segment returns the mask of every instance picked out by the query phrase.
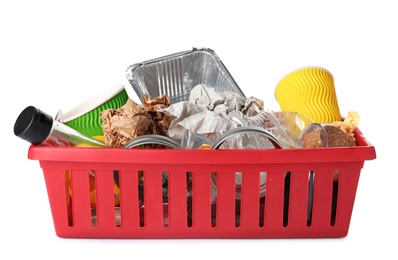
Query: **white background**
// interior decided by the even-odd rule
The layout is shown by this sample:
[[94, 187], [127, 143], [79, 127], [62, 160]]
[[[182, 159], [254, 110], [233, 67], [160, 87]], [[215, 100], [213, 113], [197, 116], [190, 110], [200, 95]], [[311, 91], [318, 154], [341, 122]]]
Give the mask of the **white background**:
[[[217, 258], [300, 259], [359, 259], [366, 256], [375, 259], [397, 259], [396, 241], [397, 227], [397, 174], [395, 164], [397, 87], [398, 51], [397, 31], [398, 17], [394, 1], [260, 1], [185, 1], [73, 1], [1, 1], [0, 6], [0, 51], [1, 135], [2, 139], [0, 205], [0, 259], [25, 259], [32, 256], [44, 259], [153, 259], [213, 259]], [[55, 235], [42, 172], [38, 162], [27, 159], [28, 143], [13, 135], [13, 125], [19, 113], [28, 105], [34, 105], [54, 116], [60, 109], [67, 110], [87, 98], [104, 89], [120, 83], [127, 85], [125, 70], [130, 64], [189, 49], [193, 47], [208, 47], [215, 51], [246, 95], [261, 98], [269, 109], [278, 110], [279, 106], [273, 95], [275, 86], [281, 77], [298, 67], [319, 66], [326, 68], [333, 74], [341, 113], [345, 116], [348, 111], [357, 111], [361, 117], [358, 127], [376, 148], [377, 160], [366, 161], [360, 178], [348, 236], [341, 239], [326, 239], [168, 240], [121, 240], [61, 239]], [[132, 92], [131, 98], [138, 100]]]

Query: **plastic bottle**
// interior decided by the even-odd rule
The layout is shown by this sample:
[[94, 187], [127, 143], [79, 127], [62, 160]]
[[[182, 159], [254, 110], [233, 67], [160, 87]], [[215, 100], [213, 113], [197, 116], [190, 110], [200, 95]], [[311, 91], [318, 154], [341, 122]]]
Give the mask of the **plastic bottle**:
[[108, 147], [108, 145], [95, 139], [86, 136], [72, 128], [54, 119], [46, 113], [33, 106], [28, 106], [21, 112], [16, 121], [14, 127], [14, 134], [19, 137], [29, 142], [34, 145], [51, 146], [76, 147], [76, 146], [83, 147]]

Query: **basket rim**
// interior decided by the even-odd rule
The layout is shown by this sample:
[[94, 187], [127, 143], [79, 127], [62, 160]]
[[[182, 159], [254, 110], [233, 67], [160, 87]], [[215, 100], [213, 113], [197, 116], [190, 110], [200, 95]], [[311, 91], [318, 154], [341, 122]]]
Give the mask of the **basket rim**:
[[176, 164], [180, 165], [195, 164], [247, 164], [251, 164], [312, 163], [339, 162], [352, 162], [357, 161], [372, 160], [376, 158], [376, 153], [375, 148], [362, 134], [358, 128], [355, 133], [358, 145], [353, 147], [304, 148], [278, 149], [254, 149], [206, 150], [174, 149], [146, 149], [134, 148], [130, 149], [120, 148], [92, 148], [70, 147], [51, 147], [30, 145], [28, 153], [28, 159], [43, 161], [72, 162], [115, 163], [156, 164], [162, 164], [167, 165]]

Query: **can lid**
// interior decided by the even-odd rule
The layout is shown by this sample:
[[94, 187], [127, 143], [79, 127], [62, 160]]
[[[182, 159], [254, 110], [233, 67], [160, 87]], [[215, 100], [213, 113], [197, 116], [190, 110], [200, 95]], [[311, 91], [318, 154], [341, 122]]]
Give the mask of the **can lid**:
[[280, 149], [283, 147], [282, 146], [276, 137], [270, 132], [264, 128], [263, 127], [253, 126], [243, 126], [239, 127], [233, 128], [222, 134], [212, 145], [211, 149], [218, 149], [226, 139], [237, 135], [249, 133], [255, 133], [260, 134], [270, 141], [270, 142], [276, 149]]
[[37, 145], [43, 142], [48, 136], [52, 128], [53, 122], [53, 118], [49, 115], [33, 106], [28, 106], [21, 112], [16, 121], [14, 125], [14, 134], [19, 137], [31, 143], [32, 144]]
[[156, 134], [148, 134], [146, 135], [138, 136], [132, 139], [126, 143], [123, 147], [126, 148], [130, 148], [139, 147], [140, 145], [155, 144], [162, 145], [169, 148], [176, 149], [182, 148], [178, 142], [173, 139], [172, 138]]

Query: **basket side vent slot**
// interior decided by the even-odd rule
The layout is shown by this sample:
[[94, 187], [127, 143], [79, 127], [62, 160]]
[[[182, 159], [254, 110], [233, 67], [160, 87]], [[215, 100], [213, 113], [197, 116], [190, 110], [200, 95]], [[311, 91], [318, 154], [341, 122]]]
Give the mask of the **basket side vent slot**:
[[144, 200], [144, 193], [145, 195], [144, 188], [145, 190], [144, 181], [144, 172], [142, 171], [138, 171], [138, 184], [139, 182], [138, 189], [138, 199], [140, 203], [139, 204], [139, 221], [140, 227], [144, 227], [145, 225], [145, 212], [143, 204]]
[[192, 227], [192, 188], [192, 172], [186, 172], [186, 191], [187, 197], [186, 195], [187, 215], [187, 227]]
[[307, 217], [307, 225], [308, 227], [312, 225], [312, 219], [314, 195], [314, 183], [315, 173], [314, 171], [310, 171], [309, 173], [308, 188], [308, 198]]
[[339, 175], [340, 171], [339, 170], [335, 170], [333, 173], [333, 186], [332, 197], [331, 210], [331, 214], [330, 225], [333, 226], [335, 225], [337, 208], [338, 193], [339, 185]]
[[283, 214], [283, 227], [287, 227], [288, 225], [289, 206], [290, 192], [290, 186], [291, 176], [291, 172], [287, 172], [285, 173], [284, 182], [284, 195]]
[[72, 198], [71, 179], [71, 175], [70, 170], [65, 170], [64, 173], [65, 187], [65, 191], [67, 211], [68, 226], [73, 226], [73, 217]]
[[[217, 223], [217, 189], [215, 185], [211, 185], [210, 193], [211, 203], [211, 225], [212, 227], [216, 227]], [[212, 175], [213, 180], [214, 182], [214, 179], [217, 184], [218, 182], [217, 172], [213, 172]]]

